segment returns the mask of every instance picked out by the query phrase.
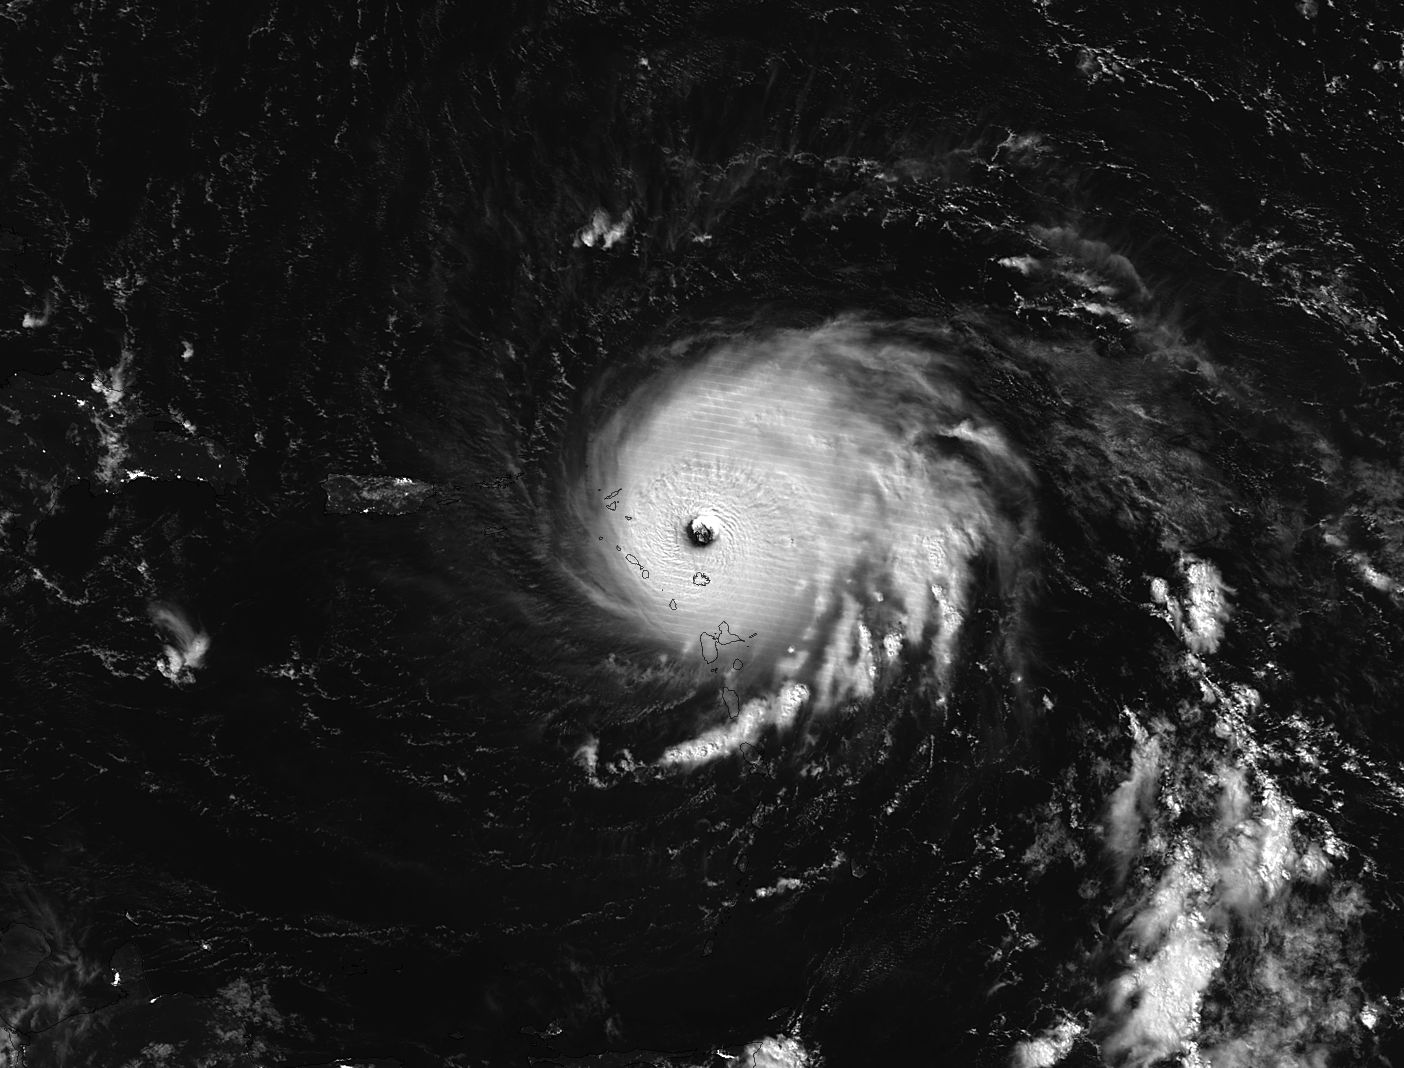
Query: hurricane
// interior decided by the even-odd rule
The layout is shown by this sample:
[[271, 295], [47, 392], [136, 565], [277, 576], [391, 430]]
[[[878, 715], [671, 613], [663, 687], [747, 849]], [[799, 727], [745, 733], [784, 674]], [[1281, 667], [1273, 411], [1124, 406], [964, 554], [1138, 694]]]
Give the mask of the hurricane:
[[578, 464], [562, 468], [570, 517], [560, 557], [598, 611], [618, 620], [603, 625], [631, 645], [656, 647], [680, 685], [716, 689], [718, 713], [731, 722], [667, 752], [665, 759], [693, 761], [754, 741], [762, 727], [789, 727], [803, 708], [821, 717], [846, 701], [871, 699], [897, 675], [914, 676], [926, 698], [938, 700], [974, 599], [983, 593], [1012, 605], [1033, 539], [1030, 468], [963, 388], [954, 340], [937, 329], [839, 320], [812, 328], [691, 338], [640, 358], [645, 377], [602, 386], [585, 402], [591, 418]]
[[1404, 746], [1396, 723], [1404, 692], [1404, 219], [1398, 191], [1401, 12], [1376, 1], [1214, 5], [693, 3], [375, 4], [312, 16], [287, 4], [164, 9], [129, 5], [8, 5], [0, 53], [11, 156], [0, 226], [1, 343], [15, 361], [0, 396], [0, 1063], [40, 1068], [284, 1065], [731, 1068], [1328, 1068], [1404, 1064]]

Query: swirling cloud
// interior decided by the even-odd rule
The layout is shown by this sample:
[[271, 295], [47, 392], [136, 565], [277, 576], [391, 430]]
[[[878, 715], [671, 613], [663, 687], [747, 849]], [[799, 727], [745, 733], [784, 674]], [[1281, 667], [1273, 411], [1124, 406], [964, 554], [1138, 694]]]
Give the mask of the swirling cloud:
[[[594, 601], [617, 619], [631, 639], [655, 645], [697, 676], [718, 675], [737, 696], [730, 719], [751, 725], [727, 730], [705, 754], [723, 751], [794, 708], [798, 692], [819, 712], [878, 693], [886, 681], [914, 665], [925, 681], [938, 686], [950, 667], [982, 564], [1000, 588], [1011, 585], [1031, 530], [1026, 504], [1034, 475], [1008, 439], [971, 403], [939, 334], [905, 334], [842, 319], [817, 328], [717, 338], [698, 355], [677, 352], [617, 403], [604, 408], [585, 444], [585, 467], [570, 496], [575, 522], [596, 534], [579, 556], [575, 575]], [[735, 641], [720, 659], [714, 653], [722, 633]]]

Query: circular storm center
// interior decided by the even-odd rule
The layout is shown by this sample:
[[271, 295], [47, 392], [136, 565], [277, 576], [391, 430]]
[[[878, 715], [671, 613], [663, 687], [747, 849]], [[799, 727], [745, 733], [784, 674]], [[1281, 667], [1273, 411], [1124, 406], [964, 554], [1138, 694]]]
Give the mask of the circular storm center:
[[703, 511], [691, 520], [688, 526], [688, 532], [694, 543], [700, 546], [709, 544], [721, 535], [721, 521], [715, 514]]

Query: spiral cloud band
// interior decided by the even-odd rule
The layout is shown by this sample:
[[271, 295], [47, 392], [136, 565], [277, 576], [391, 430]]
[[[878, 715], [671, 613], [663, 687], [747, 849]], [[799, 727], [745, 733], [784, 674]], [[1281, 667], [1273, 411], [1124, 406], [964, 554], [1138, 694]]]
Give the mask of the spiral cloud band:
[[598, 420], [586, 448], [587, 469], [571, 500], [585, 530], [595, 532], [580, 576], [595, 601], [618, 618], [632, 638], [657, 645], [681, 671], [719, 683], [721, 723], [670, 755], [679, 762], [701, 760], [748, 740], [767, 724], [785, 724], [804, 703], [819, 714], [849, 700], [870, 697], [907, 669], [938, 687], [951, 663], [978, 571], [1007, 586], [1015, 576], [1026, 524], [1008, 502], [1026, 499], [1033, 475], [1011, 445], [970, 403], [936, 337], [885, 335], [870, 325], [839, 320], [817, 329], [723, 339], [699, 357], [667, 363]]

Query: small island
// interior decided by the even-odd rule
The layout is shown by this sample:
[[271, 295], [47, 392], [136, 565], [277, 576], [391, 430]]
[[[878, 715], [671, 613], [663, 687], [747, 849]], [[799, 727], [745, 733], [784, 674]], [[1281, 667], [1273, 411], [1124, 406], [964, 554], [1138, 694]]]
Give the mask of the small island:
[[745, 640], [731, 631], [729, 624], [722, 620], [716, 632], [701, 632], [699, 638], [703, 659], [710, 664], [715, 662], [719, 655], [719, 647], [739, 642], [744, 644]]

